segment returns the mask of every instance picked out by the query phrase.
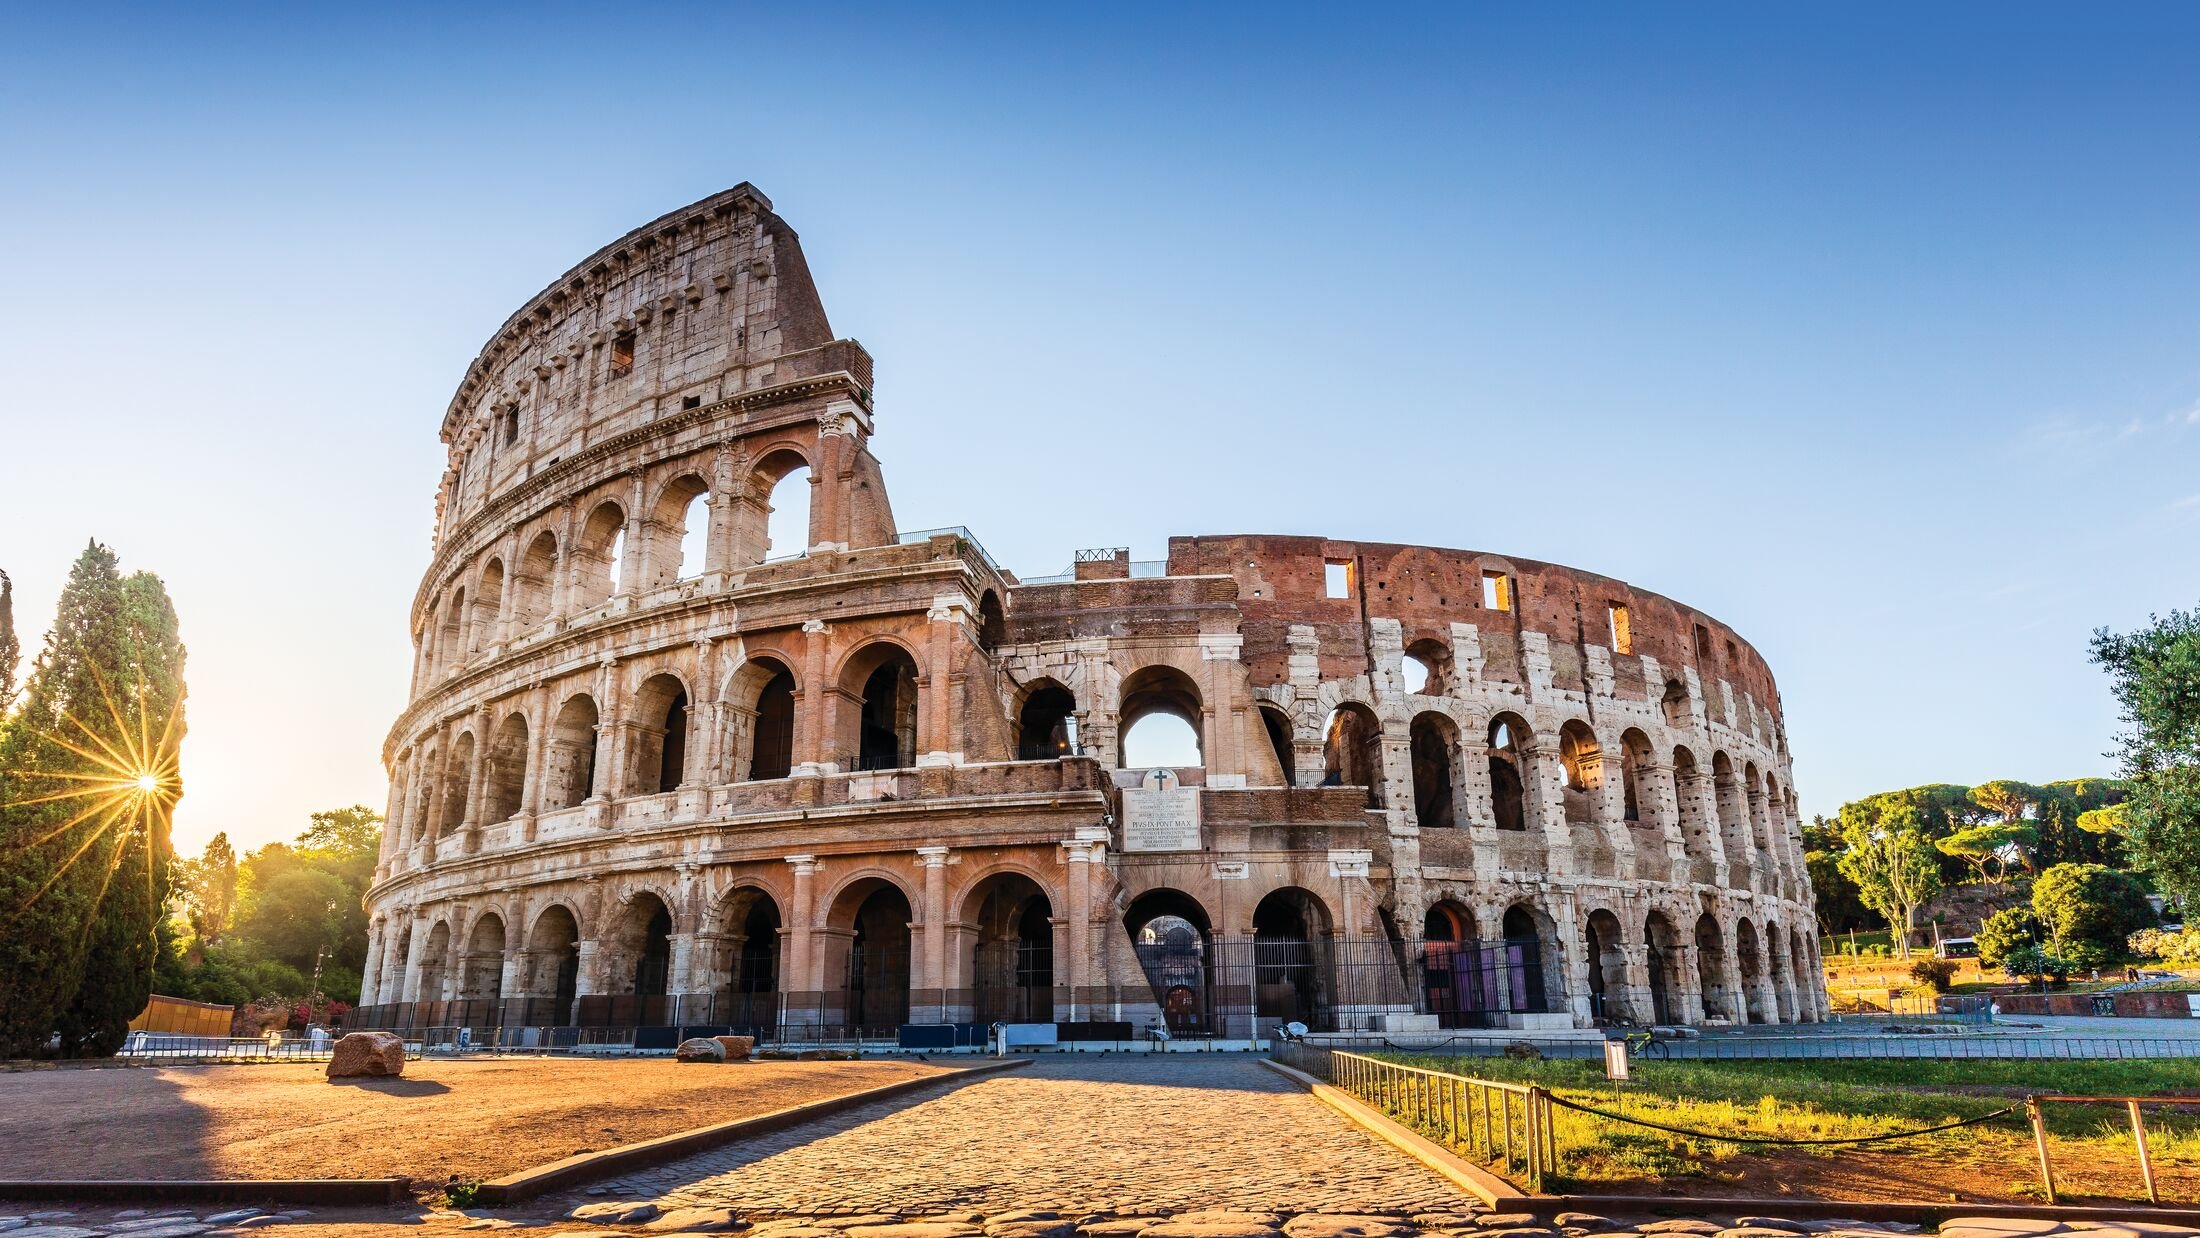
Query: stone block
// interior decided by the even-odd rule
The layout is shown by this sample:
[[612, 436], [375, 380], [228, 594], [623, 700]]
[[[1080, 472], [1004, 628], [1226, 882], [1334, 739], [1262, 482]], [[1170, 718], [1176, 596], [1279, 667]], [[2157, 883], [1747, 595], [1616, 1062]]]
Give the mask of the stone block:
[[[397, 1077], [403, 1073], [405, 1058], [404, 1042], [401, 1037], [389, 1032], [355, 1032], [346, 1034], [336, 1042], [326, 1072], [329, 1079], [372, 1077]], [[205, 1218], [212, 1224], [229, 1223], [218, 1217]], [[255, 1209], [243, 1215], [257, 1215]]]
[[675, 1060], [685, 1062], [724, 1063], [727, 1059], [726, 1049], [714, 1038], [691, 1038], [680, 1042], [675, 1051]]

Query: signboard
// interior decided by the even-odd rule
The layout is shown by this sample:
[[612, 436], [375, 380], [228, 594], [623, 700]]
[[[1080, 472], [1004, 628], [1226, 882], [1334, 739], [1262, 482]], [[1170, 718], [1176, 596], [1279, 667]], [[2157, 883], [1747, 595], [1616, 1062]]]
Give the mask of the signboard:
[[1124, 849], [1127, 853], [1197, 851], [1202, 847], [1200, 823], [1200, 788], [1181, 786], [1172, 772], [1166, 769], [1149, 770], [1141, 787], [1124, 790], [1122, 797], [1124, 813]]
[[1629, 1063], [1628, 1048], [1625, 1040], [1611, 1039], [1604, 1042], [1605, 1065], [1608, 1079], [1618, 1082], [1628, 1081], [1629, 1077], [1628, 1069]]

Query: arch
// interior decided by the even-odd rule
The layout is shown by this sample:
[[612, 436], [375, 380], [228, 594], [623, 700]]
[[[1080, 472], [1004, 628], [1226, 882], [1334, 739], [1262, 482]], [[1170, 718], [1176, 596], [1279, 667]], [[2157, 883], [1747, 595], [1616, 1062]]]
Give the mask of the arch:
[[1455, 768], [1459, 746], [1458, 728], [1452, 719], [1441, 713], [1427, 711], [1414, 716], [1409, 728], [1416, 820], [1422, 829], [1451, 828], [1457, 824], [1454, 796], [1458, 780]]
[[[1122, 679], [1117, 715], [1121, 768], [1201, 766], [1205, 759], [1204, 709], [1200, 689], [1188, 674], [1170, 665], [1149, 665]], [[1188, 744], [1190, 761], [1183, 760]]]
[[439, 1002], [447, 1000], [446, 985], [449, 977], [447, 973], [452, 931], [448, 920], [438, 918], [430, 929], [421, 963], [415, 1000], [421, 1002]]
[[1367, 806], [1383, 807], [1382, 793], [1381, 726], [1374, 712], [1367, 705], [1349, 700], [1339, 705], [1331, 714], [1325, 729], [1324, 752], [1324, 786], [1365, 787]]
[[1504, 911], [1501, 923], [1507, 1010], [1517, 1013], [1550, 1013], [1555, 1005], [1551, 984], [1564, 974], [1563, 958], [1554, 957], [1555, 923], [1540, 910], [1525, 902], [1513, 904]]
[[462, 999], [495, 1003], [502, 999], [503, 968], [507, 934], [503, 918], [493, 911], [484, 913], [477, 918], [469, 935], [458, 994]]
[[1295, 748], [1292, 737], [1292, 724], [1283, 710], [1273, 705], [1262, 703], [1257, 708], [1264, 732], [1279, 764], [1283, 786], [1297, 786], [1297, 778]]
[[732, 890], [721, 905], [717, 919], [720, 942], [719, 982], [713, 1021], [736, 1028], [738, 1034], [758, 1034], [777, 1026], [781, 979], [783, 922], [779, 904], [769, 891], [755, 885], [741, 885]]
[[836, 958], [828, 952], [826, 990], [840, 993], [840, 1011], [849, 1029], [891, 1029], [908, 1022], [910, 1009], [912, 904], [907, 892], [895, 881], [876, 875], [859, 877], [843, 887], [834, 898], [829, 923], [847, 943], [847, 950]]
[[1644, 930], [1651, 1021], [1656, 1024], [1675, 1024], [1683, 1021], [1678, 995], [1685, 986], [1680, 969], [1682, 949], [1678, 933], [1670, 918], [1664, 912], [1653, 909], [1645, 915]]
[[659, 672], [648, 677], [634, 695], [631, 705], [631, 747], [625, 791], [630, 794], [653, 794], [674, 791], [686, 781], [686, 760], [689, 696], [682, 678], [670, 672]]
[[1255, 1007], [1256, 1025], [1297, 1021], [1319, 1031], [1335, 1027], [1331, 946], [1328, 911], [1319, 898], [1300, 887], [1282, 887], [1263, 896], [1253, 912]]
[[1430, 637], [1425, 637], [1408, 643], [1403, 652], [1407, 660], [1404, 676], [1406, 691], [1431, 696], [1449, 696], [1454, 688], [1452, 653], [1449, 643]]
[[545, 529], [535, 535], [519, 562], [514, 581], [513, 598], [512, 630], [516, 633], [530, 630], [550, 618], [553, 606], [558, 548], [555, 534]]
[[1595, 802], [1603, 788], [1603, 756], [1601, 746], [1588, 726], [1579, 720], [1569, 720], [1560, 727], [1559, 753], [1564, 776], [1565, 815], [1570, 823], [1586, 823], [1596, 819]]
[[797, 684], [792, 670], [777, 657], [761, 656], [748, 659], [730, 678], [725, 696], [731, 703], [729, 716], [732, 735], [733, 781], [761, 781], [785, 778], [791, 774], [797, 717]]
[[1455, 902], [1444, 899], [1432, 905], [1424, 915], [1422, 973], [1425, 1012], [1437, 1016], [1439, 1026], [1449, 1028], [1484, 1026], [1489, 995], [1494, 990], [1496, 956], [1481, 943], [1473, 911]]
[[972, 1020], [978, 1022], [1050, 1022], [1054, 1019], [1053, 908], [1042, 886], [1025, 873], [1005, 871], [991, 874], [976, 883], [964, 899], [961, 918], [967, 949], [964, 974], [970, 979]]
[[1591, 912], [1584, 921], [1584, 956], [1586, 960], [1591, 1018], [1599, 1024], [1630, 1022], [1634, 1017], [1627, 989], [1627, 960], [1623, 929], [1617, 917], [1610, 910], [1598, 909]]
[[975, 639], [980, 648], [989, 653], [997, 649], [1005, 637], [1005, 618], [999, 595], [993, 589], [987, 589], [982, 592], [978, 603]]
[[1076, 702], [1070, 691], [1053, 679], [1040, 679], [1027, 685], [1017, 717], [1017, 760], [1049, 760], [1077, 754]]
[[475, 742], [472, 731], [460, 735], [453, 746], [450, 758], [445, 767], [445, 784], [442, 813], [438, 823], [438, 837], [447, 837], [456, 832], [466, 821], [467, 799], [475, 758]]
[[674, 919], [667, 900], [652, 890], [635, 891], [620, 911], [607, 946], [610, 954], [603, 971], [618, 994], [633, 994], [645, 1000], [644, 1023], [661, 1023], [661, 1016], [652, 1018], [646, 1008], [646, 999], [663, 998], [669, 992], [671, 941]]
[[560, 708], [547, 739], [548, 749], [544, 763], [546, 782], [542, 802], [548, 810], [572, 807], [596, 795], [596, 758], [599, 715], [594, 699], [583, 692], [568, 698]]
[[1747, 1022], [1760, 1024], [1773, 1021], [1765, 1007], [1765, 988], [1766, 980], [1757, 932], [1751, 922], [1745, 918], [1737, 921], [1735, 932], [1736, 969], [1741, 989], [1744, 1016]]
[[1160, 886], [1140, 893], [1127, 908], [1123, 920], [1165, 1026], [1174, 1034], [1215, 1033], [1219, 1024], [1215, 1011], [1215, 970], [1210, 918], [1202, 905], [1188, 893]]
[[849, 759], [843, 765], [858, 770], [887, 770], [911, 768], [916, 762], [919, 709], [919, 663], [907, 648], [891, 638], [878, 637], [859, 647], [844, 660], [839, 678], [840, 692], [855, 708], [841, 708], [841, 750]]
[[766, 448], [747, 475], [742, 491], [745, 499], [737, 505], [734, 536], [738, 564], [743, 566], [804, 555], [811, 544], [811, 512], [814, 483], [810, 461], [800, 449], [786, 443]]
[[468, 623], [466, 650], [469, 655], [477, 654], [500, 640], [499, 621], [504, 586], [505, 570], [502, 558], [492, 557], [487, 563], [475, 588]]
[[571, 1023], [578, 990], [580, 926], [571, 909], [562, 903], [552, 903], [538, 912], [527, 938], [527, 951], [532, 963], [520, 982], [529, 1002], [525, 1016], [529, 1024], [564, 1025]]
[[485, 754], [482, 822], [491, 824], [504, 821], [518, 814], [522, 809], [528, 750], [528, 724], [523, 712], [513, 711], [498, 724]]
[[1487, 734], [1487, 755], [1494, 824], [1498, 830], [1523, 831], [1527, 829], [1526, 794], [1527, 748], [1523, 737], [1533, 735], [1519, 715], [1507, 712], [1492, 717]]
[[1697, 963], [1697, 981], [1706, 1019], [1716, 1019], [1731, 1022], [1741, 1021], [1731, 1004], [1732, 978], [1723, 932], [1715, 916], [1707, 911], [1700, 915], [1695, 926], [1695, 940]]
[[644, 588], [660, 588], [701, 575], [706, 570], [711, 532], [711, 497], [708, 483], [697, 473], [684, 472], [669, 480], [659, 491], [650, 512], [649, 567]]
[[1646, 781], [1647, 773], [1654, 760], [1648, 736], [1638, 728], [1628, 728], [1620, 736], [1622, 799], [1622, 820], [1637, 824], [1652, 820], [1646, 802], [1649, 787]]
[[620, 588], [626, 523], [626, 514], [616, 501], [606, 500], [595, 507], [585, 521], [572, 554], [573, 610], [584, 610], [604, 603]]

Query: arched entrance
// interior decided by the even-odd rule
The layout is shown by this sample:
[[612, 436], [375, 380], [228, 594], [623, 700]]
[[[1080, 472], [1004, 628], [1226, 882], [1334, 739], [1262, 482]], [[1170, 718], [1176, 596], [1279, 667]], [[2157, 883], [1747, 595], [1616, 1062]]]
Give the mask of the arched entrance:
[[1015, 873], [1001, 873], [982, 881], [965, 902], [964, 918], [970, 942], [969, 971], [973, 1022], [1049, 1023], [1054, 1019], [1053, 968], [1053, 926], [1050, 903], [1044, 891], [1029, 877]]
[[1730, 985], [1724, 937], [1715, 917], [1706, 911], [1698, 919], [1695, 930], [1698, 982], [1706, 1020], [1719, 1019], [1731, 1022], [1739, 1020], [1729, 1001]]
[[732, 1027], [736, 1034], [769, 1036], [777, 1026], [779, 999], [781, 916], [774, 898], [759, 888], [743, 887], [729, 898], [722, 918], [723, 982], [712, 1021]]
[[1196, 900], [1174, 889], [1147, 890], [1132, 902], [1124, 917], [1126, 927], [1166, 1028], [1174, 1035], [1213, 1034], [1216, 1030], [1213, 999], [1214, 977], [1208, 916]]
[[567, 1026], [573, 1023], [578, 983], [578, 926], [570, 911], [562, 905], [552, 905], [537, 918], [528, 943], [532, 974], [524, 979], [528, 1000], [524, 1021], [531, 1026]]
[[1272, 891], [1256, 906], [1253, 919], [1255, 1026], [1264, 1027], [1279, 1023], [1300, 1022], [1314, 1030], [1334, 1030], [1330, 946], [1325, 908], [1308, 892], [1294, 887]]
[[1584, 925], [1584, 945], [1588, 976], [1591, 1018], [1600, 1024], [1631, 1021], [1633, 1015], [1626, 989], [1626, 956], [1621, 926], [1616, 916], [1608, 910], [1599, 909], [1589, 914]]
[[901, 888], [878, 877], [856, 883], [840, 895], [832, 923], [846, 935], [849, 946], [840, 962], [840, 983], [826, 986], [840, 989], [843, 995], [840, 1012], [847, 1028], [860, 1034], [889, 1035], [909, 1021], [911, 973], [911, 905]]
[[1449, 1028], [1484, 1026], [1494, 960], [1487, 957], [1478, 938], [1473, 913], [1457, 904], [1441, 902], [1432, 906], [1424, 917], [1422, 978], [1426, 1013], [1437, 1015], [1439, 1026]]
[[1651, 911], [1646, 916], [1644, 928], [1652, 1022], [1659, 1024], [1672, 1024], [1685, 1021], [1678, 998], [1681, 981], [1679, 969], [1680, 944], [1675, 928], [1663, 912]]
[[1536, 916], [1525, 906], [1516, 905], [1506, 911], [1502, 923], [1506, 981], [1506, 1010], [1516, 1013], [1548, 1013], [1550, 1006], [1544, 971], [1544, 946], [1542, 928]]

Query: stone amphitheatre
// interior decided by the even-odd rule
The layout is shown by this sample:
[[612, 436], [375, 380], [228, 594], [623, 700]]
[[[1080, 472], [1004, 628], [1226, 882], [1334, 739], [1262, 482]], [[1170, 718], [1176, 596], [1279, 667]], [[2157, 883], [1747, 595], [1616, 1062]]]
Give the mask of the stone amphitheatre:
[[[1317, 1031], [1815, 1021], [1826, 1016], [1781, 703], [1768, 666], [1739, 634], [1689, 606], [1602, 575], [1488, 552], [1247, 534], [1171, 537], [1163, 561], [1087, 549], [1060, 575], [1021, 577], [996, 563], [968, 529], [900, 529], [876, 454], [872, 357], [831, 328], [794, 231], [745, 184], [666, 215], [586, 258], [513, 314], [473, 361], [445, 414], [433, 553], [412, 606], [413, 688], [383, 751], [392, 786], [358, 1026], [586, 1029], [724, 1026], [794, 1041], [993, 1021], [1167, 1029], [1178, 1038], [1253, 1036], [1295, 1020]], [[1158, 768], [1126, 763], [1141, 728], [1174, 728], [1189, 759]], [[771, 544], [772, 515], [807, 508], [801, 544]]]

